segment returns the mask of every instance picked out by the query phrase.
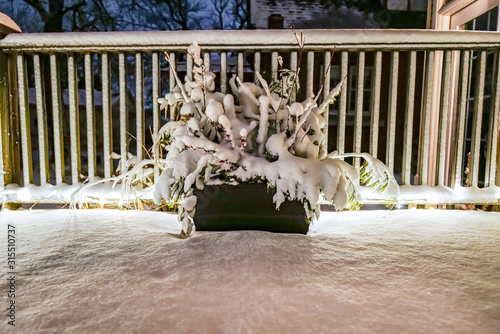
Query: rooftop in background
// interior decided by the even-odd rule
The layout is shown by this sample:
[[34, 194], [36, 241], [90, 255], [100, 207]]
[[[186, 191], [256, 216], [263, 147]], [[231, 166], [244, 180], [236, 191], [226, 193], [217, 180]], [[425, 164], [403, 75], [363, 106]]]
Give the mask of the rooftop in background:
[[21, 32], [21, 30], [17, 24], [8, 16], [0, 12], [0, 37], [2, 37], [11, 33], [17, 33]]

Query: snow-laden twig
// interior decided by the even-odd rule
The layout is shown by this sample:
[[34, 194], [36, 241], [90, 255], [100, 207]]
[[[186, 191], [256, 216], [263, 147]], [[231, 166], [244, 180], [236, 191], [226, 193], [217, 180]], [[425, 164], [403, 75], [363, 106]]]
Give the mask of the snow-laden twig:
[[389, 168], [379, 160], [367, 153], [351, 153], [339, 154], [335, 151], [327, 155], [327, 158], [332, 158], [337, 159], [354, 157], [363, 158], [366, 162], [362, 169], [361, 176], [361, 180], [370, 188], [374, 188], [383, 198], [392, 199], [390, 200], [399, 198], [399, 186], [392, 173]]
[[[132, 184], [137, 181], [136, 177], [139, 172], [145, 165], [162, 163], [167, 164], [167, 160], [163, 159], [154, 160], [148, 159], [144, 159], [136, 164], [130, 171], [125, 172], [120, 175], [91, 182], [87, 178], [76, 191], [71, 194], [71, 202], [70, 206], [72, 209], [83, 208], [83, 204], [86, 203], [85, 196], [85, 190], [100, 184], [112, 182], [111, 188], [114, 189], [119, 182], [124, 185], [121, 194], [121, 205], [124, 197], [128, 203], [130, 201]], [[146, 174], [141, 177], [148, 176]]]
[[268, 85], [266, 81], [264, 80], [259, 72], [257, 72], [255, 73], [267, 96], [269, 98], [269, 102], [271, 105], [275, 113], [277, 113], [279, 109], [280, 103], [280, 101], [273, 98]]
[[[287, 141], [289, 150], [294, 144], [296, 137], [299, 131], [306, 122], [310, 114], [314, 108], [313, 107], [316, 103], [318, 99], [319, 93], [313, 101], [301, 116], [296, 125], [295, 130], [293, 134]], [[321, 105], [319, 111], [323, 111], [328, 104], [333, 102], [334, 98], [339, 94], [343, 84], [346, 79], [345, 77], [335, 88], [331, 90], [329, 94], [325, 99], [325, 100]]]
[[174, 75], [174, 76], [177, 86], [180, 90], [183, 97], [186, 102], [190, 101], [190, 100], [184, 88], [184, 86], [178, 76], [175, 70], [175, 65], [176, 65], [170, 57], [168, 53], [166, 51], [164, 54], [166, 59], [170, 66], [170, 69]]

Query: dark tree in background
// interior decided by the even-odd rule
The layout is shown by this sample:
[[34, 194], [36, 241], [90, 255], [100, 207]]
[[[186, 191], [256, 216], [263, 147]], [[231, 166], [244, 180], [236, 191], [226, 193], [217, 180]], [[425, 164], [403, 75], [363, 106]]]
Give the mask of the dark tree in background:
[[222, 30], [226, 29], [236, 29], [240, 30], [248, 27], [248, 21], [249, 17], [248, 13], [247, 0], [210, 0], [215, 13], [214, 17], [213, 28]]
[[163, 30], [225, 29], [245, 29], [248, 25], [248, 19], [247, 0], [1, 0], [0, 5], [0, 11], [11, 17], [21, 28], [25, 32], [98, 31]]
[[216, 13], [216, 20], [214, 26], [222, 30], [224, 29], [224, 13], [227, 9], [229, 4], [229, 0], [211, 0], [211, 2], [213, 6]]
[[67, 7], [64, 0], [49, 0], [46, 4], [44, 1], [36, 0], [25, 0], [25, 3], [30, 6], [38, 13], [41, 18], [43, 22], [43, 32], [59, 32], [63, 31], [63, 19], [66, 14], [73, 15], [80, 7], [85, 6], [85, 2], [80, 2], [73, 5]]
[[196, 19], [199, 13], [206, 11], [207, 7], [206, 3], [201, 1], [185, 0], [157, 0], [160, 9], [162, 5], [168, 9], [167, 11], [161, 11], [162, 21], [166, 24], [168, 28], [167, 30], [182, 30], [203, 29], [202, 21]]
[[18, 23], [24, 31], [29, 32], [39, 31], [48, 32], [79, 31], [106, 30], [114, 30], [115, 26], [115, 19], [112, 14], [108, 11], [104, 0], [7, 0], [0, 5], [0, 10], [8, 15]]

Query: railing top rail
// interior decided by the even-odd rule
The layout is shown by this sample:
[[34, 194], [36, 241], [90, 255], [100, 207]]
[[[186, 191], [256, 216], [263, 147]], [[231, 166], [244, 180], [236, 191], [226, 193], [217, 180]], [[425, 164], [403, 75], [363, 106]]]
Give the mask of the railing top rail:
[[[183, 50], [194, 41], [198, 41], [202, 48], [213, 51], [224, 50], [230, 51], [235, 50], [294, 50], [298, 49], [296, 38], [291, 30], [254, 30], [250, 31], [158, 31], [136, 32], [78, 32], [56, 33], [28, 33], [8, 35], [0, 41], [0, 49], [5, 52], [16, 52], [20, 51], [33, 52], [126, 51]], [[500, 33], [496, 32], [419, 30], [403, 30], [379, 29], [361, 30], [352, 29], [346, 30], [300, 30], [306, 36], [306, 50], [323, 50], [374, 49], [379, 50], [426, 49], [495, 48], [500, 47]]]

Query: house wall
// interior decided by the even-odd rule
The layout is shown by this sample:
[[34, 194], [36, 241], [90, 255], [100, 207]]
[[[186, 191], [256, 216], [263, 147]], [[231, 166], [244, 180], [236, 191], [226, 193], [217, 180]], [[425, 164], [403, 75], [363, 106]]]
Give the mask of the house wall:
[[386, 5], [388, 10], [393, 10], [414, 11], [426, 11], [427, 9], [427, 0], [387, 0]]
[[251, 24], [253, 28], [260, 29], [267, 29], [268, 27], [269, 17], [273, 14], [283, 16], [284, 20], [283, 24], [283, 28], [288, 28], [291, 26], [300, 26], [303, 21], [311, 21], [315, 18], [324, 14], [329, 7], [330, 6], [324, 6], [318, 3], [305, 1], [287, 0], [276, 1], [270, 0], [250, 0]]
[[[375, 5], [368, 12], [364, 12], [355, 6], [336, 6], [332, 4], [320, 4], [328, 2], [316, 0], [250, 0], [248, 4], [250, 9], [250, 26], [254, 29], [270, 29], [283, 28], [287, 29], [293, 26], [298, 29], [357, 29], [380, 28], [404, 28], [423, 29], [426, 25], [426, 18], [427, 0], [386, 0], [377, 10]], [[269, 25], [271, 16], [275, 24]], [[278, 18], [282, 17], [282, 24]]]

